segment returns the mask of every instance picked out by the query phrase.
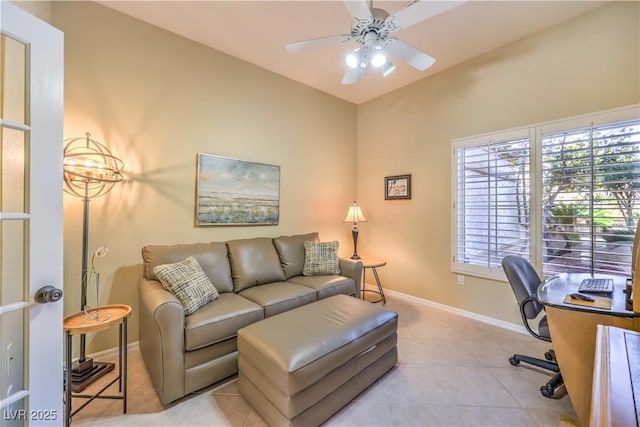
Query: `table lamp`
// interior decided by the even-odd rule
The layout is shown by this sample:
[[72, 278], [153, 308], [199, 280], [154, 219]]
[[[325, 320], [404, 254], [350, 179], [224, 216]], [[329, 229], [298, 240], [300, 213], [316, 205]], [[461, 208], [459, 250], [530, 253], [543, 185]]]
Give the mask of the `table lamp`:
[[358, 222], [365, 222], [367, 221], [363, 214], [361, 209], [355, 201], [354, 201], [352, 206], [350, 206], [346, 217], [343, 222], [353, 222], [352, 234], [354, 245], [354, 253], [350, 258], [356, 260], [361, 259], [357, 252], [357, 243], [359, 230], [358, 229]]

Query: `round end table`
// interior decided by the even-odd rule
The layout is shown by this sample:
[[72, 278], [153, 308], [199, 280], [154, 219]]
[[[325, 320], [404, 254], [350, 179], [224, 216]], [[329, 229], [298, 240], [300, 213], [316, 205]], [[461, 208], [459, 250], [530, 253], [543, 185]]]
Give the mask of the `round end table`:
[[[380, 299], [372, 302], [376, 303], [382, 301], [383, 305], [386, 304], [386, 300], [382, 286], [376, 268], [385, 266], [387, 263], [385, 259], [379, 257], [369, 256], [363, 256], [360, 260], [363, 265], [363, 273], [362, 294], [362, 298], [364, 301], [365, 292], [371, 292], [380, 295]], [[366, 289], [366, 269], [371, 269], [375, 278], [378, 290]]]

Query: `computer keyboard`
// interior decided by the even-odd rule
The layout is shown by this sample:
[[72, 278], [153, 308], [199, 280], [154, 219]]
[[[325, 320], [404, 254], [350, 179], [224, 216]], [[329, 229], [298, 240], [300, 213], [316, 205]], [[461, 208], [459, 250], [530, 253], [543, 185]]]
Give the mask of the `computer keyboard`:
[[579, 292], [590, 293], [613, 293], [613, 279], [600, 279], [592, 278], [590, 279], [584, 279], [581, 283], [579, 287]]

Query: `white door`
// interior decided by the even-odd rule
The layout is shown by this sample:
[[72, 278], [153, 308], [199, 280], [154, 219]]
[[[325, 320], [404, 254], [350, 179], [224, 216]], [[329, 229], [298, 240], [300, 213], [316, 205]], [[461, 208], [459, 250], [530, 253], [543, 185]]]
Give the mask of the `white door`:
[[63, 113], [63, 36], [61, 32], [5, 1], [0, 1], [0, 278], [0, 411], [0, 425], [61, 425], [63, 421], [63, 305], [61, 300], [49, 303], [35, 303], [37, 290], [47, 285], [59, 289], [63, 287], [62, 125]]

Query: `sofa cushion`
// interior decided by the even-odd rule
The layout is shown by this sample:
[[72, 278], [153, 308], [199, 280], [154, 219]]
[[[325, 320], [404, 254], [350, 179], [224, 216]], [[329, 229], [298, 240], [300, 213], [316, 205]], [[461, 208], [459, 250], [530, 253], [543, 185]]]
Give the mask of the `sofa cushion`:
[[340, 271], [338, 257], [338, 241], [324, 242], [316, 242], [304, 241], [305, 256], [305, 260], [302, 274], [306, 276], [333, 274], [340, 274]]
[[287, 281], [307, 286], [317, 291], [317, 299], [320, 300], [337, 294], [354, 295], [356, 294], [355, 282], [354, 279], [348, 277], [337, 275], [320, 275], [316, 276], [294, 276]]
[[305, 258], [304, 241], [319, 242], [319, 237], [318, 233], [308, 233], [308, 234], [289, 236], [282, 236], [272, 239], [279, 256], [281, 265], [287, 279], [296, 276], [302, 275]]
[[182, 244], [174, 245], [149, 245], [142, 248], [142, 255], [144, 263], [144, 275], [149, 280], [159, 280], [153, 272], [153, 268], [158, 265], [174, 263], [183, 260], [188, 256], [192, 256], [196, 259], [211, 282], [220, 293], [233, 291], [233, 287], [226, 243], [213, 242], [209, 243]]
[[154, 274], [159, 278], [162, 285], [178, 299], [183, 306], [185, 315], [190, 315], [204, 305], [214, 300], [218, 297], [218, 292], [206, 275], [195, 258], [189, 256], [184, 260], [176, 263], [159, 265], [153, 268]]
[[278, 255], [271, 238], [254, 238], [252, 239], [240, 239], [227, 242], [231, 267], [231, 274], [233, 281], [233, 288], [236, 293], [250, 287], [267, 283], [282, 281], [286, 280]]
[[240, 295], [256, 303], [264, 308], [265, 318], [272, 316], [291, 309], [300, 306], [317, 301], [317, 296], [315, 291], [308, 287], [293, 283], [285, 282], [276, 282], [248, 288], [242, 291]]
[[185, 318], [185, 350], [190, 351], [226, 340], [235, 337], [238, 329], [263, 319], [264, 315], [262, 307], [234, 293], [224, 293], [213, 303], [207, 304], [191, 315]]

